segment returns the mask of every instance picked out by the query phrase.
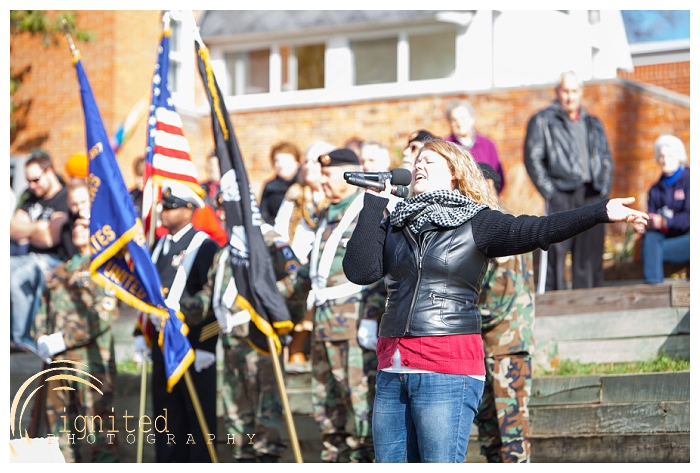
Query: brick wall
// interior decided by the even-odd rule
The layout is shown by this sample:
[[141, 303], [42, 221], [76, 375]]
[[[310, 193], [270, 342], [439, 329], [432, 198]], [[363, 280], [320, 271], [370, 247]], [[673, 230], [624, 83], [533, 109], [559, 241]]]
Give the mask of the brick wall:
[[[62, 36], [58, 38], [58, 44], [45, 49], [41, 39], [24, 35], [11, 40], [10, 56], [13, 73], [24, 72], [22, 85], [12, 99], [21, 107], [16, 114], [20, 125], [18, 132], [11, 134], [11, 154], [27, 153], [38, 146], [51, 152], [57, 172], [64, 174], [64, 162], [74, 153], [85, 153], [85, 140], [84, 121], [79, 89], [68, 41]], [[97, 39], [90, 43], [76, 43], [107, 131], [109, 136], [142, 96], [150, 93], [150, 85], [156, 58], [156, 50], [162, 25], [159, 11], [78, 11], [77, 18], [79, 29], [95, 31]], [[132, 183], [131, 160], [145, 151], [146, 122], [142, 119], [132, 138], [120, 152], [118, 158], [128, 184]]]
[[617, 72], [619, 77], [640, 82], [652, 84], [686, 95], [690, 96], [690, 61], [638, 66], [635, 65], [633, 73], [622, 71]]
[[[323, 106], [234, 113], [232, 119], [254, 191], [259, 195], [265, 180], [273, 176], [268, 151], [279, 140], [292, 140], [303, 150], [314, 140], [323, 140], [339, 145], [354, 135], [383, 142], [393, 151], [397, 162], [410, 133], [422, 127], [441, 137], [449, 133], [449, 128], [444, 116], [445, 104], [455, 96], [435, 96], [379, 101], [336, 106]], [[615, 162], [613, 196], [636, 196], [639, 208], [644, 208], [645, 191], [658, 177], [658, 169], [653, 158], [653, 142], [659, 134], [670, 133], [679, 136], [690, 150], [690, 108], [688, 102], [647, 90], [623, 79], [586, 83], [583, 102], [589, 112], [601, 118], [607, 130]], [[38, 146], [48, 150], [54, 158], [57, 171], [63, 173], [65, 162], [72, 153], [85, 152], [84, 124], [77, 81], [66, 41], [50, 49], [43, 49], [39, 39], [24, 38], [11, 44], [11, 64], [14, 72], [26, 70], [23, 85], [13, 98], [22, 105], [18, 115], [22, 127], [11, 136], [11, 154], [25, 153]], [[158, 11], [80, 11], [79, 27], [97, 32], [97, 42], [78, 46], [109, 135], [141, 96], [149, 93], [161, 25]], [[541, 213], [543, 202], [532, 185], [522, 163], [522, 147], [527, 119], [537, 110], [546, 106], [554, 97], [553, 89], [549, 86], [502, 89], [459, 95], [472, 101], [477, 113], [477, 129], [495, 141], [506, 173], [505, 204], [515, 213]], [[205, 177], [205, 155], [213, 146], [210, 117], [183, 114], [185, 135], [190, 143], [191, 154], [203, 181]], [[131, 163], [135, 157], [143, 154], [146, 140], [145, 120], [141, 120], [132, 138], [117, 156], [128, 187], [132, 185]], [[195, 70], [199, 104], [205, 104], [199, 76]]]
[[[399, 163], [399, 155], [412, 131], [423, 128], [442, 137], [450, 132], [443, 113], [446, 104], [453, 96], [435, 96], [408, 99], [380, 101], [333, 107], [321, 107], [238, 113], [231, 116], [256, 193], [260, 191], [263, 180], [272, 176], [268, 154], [272, 145], [279, 140], [292, 140], [303, 148], [314, 140], [320, 139], [339, 145], [353, 135], [380, 141], [390, 147]], [[611, 196], [635, 196], [640, 204], [644, 202], [646, 189], [658, 178], [658, 169], [653, 156], [653, 142], [660, 134], [669, 133], [679, 136], [689, 149], [690, 135], [689, 127], [690, 113], [688, 104], [678, 103], [621, 80], [612, 80], [587, 84], [584, 91], [584, 104], [591, 113], [600, 117], [606, 128], [615, 162], [614, 181]], [[529, 87], [460, 95], [472, 101], [477, 113], [477, 129], [495, 141], [506, 173], [506, 187], [503, 195], [506, 205], [515, 213], [540, 213], [543, 209], [543, 201], [531, 183], [523, 165], [522, 148], [527, 120], [537, 110], [548, 105], [554, 97], [552, 87]], [[210, 123], [208, 119], [202, 121], [200, 136], [211, 137]]]

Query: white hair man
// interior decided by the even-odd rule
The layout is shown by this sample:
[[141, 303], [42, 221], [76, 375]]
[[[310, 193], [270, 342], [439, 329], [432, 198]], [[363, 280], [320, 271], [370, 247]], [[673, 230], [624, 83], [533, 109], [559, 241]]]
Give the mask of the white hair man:
[[[565, 72], [560, 76], [555, 89], [556, 97], [548, 107], [535, 113], [528, 122], [524, 146], [524, 162], [529, 175], [540, 194], [544, 197], [548, 214], [581, 207], [605, 199], [611, 190], [614, 163], [603, 124], [597, 117], [590, 115], [581, 104], [583, 86], [574, 72]], [[599, 225], [570, 239], [551, 245], [547, 253], [546, 290], [559, 290], [568, 288], [564, 276], [567, 253], [572, 252], [572, 289], [600, 287], [603, 282], [602, 256], [604, 248], [605, 226]]]

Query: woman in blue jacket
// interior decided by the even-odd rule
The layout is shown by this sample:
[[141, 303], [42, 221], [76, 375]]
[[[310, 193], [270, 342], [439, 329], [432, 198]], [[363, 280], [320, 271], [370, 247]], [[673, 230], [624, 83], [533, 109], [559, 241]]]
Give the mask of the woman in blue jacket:
[[635, 230], [644, 235], [642, 241], [642, 258], [644, 281], [648, 284], [662, 284], [664, 277], [663, 263], [684, 264], [690, 262], [690, 169], [685, 167], [687, 156], [685, 146], [679, 138], [671, 135], [662, 135], [654, 142], [655, 158], [662, 171], [660, 179], [648, 190], [648, 209], [649, 219], [647, 225], [637, 224]]

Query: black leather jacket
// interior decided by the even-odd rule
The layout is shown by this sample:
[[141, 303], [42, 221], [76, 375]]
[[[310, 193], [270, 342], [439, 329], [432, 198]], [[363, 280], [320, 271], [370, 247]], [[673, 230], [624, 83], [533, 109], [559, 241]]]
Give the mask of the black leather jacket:
[[[566, 112], [556, 99], [550, 106], [538, 112], [529, 120], [524, 145], [524, 163], [531, 179], [540, 193], [546, 199], [550, 199], [556, 191], [572, 191], [582, 185], [580, 161], [572, 124]], [[598, 118], [587, 114], [586, 109], [580, 107], [580, 118], [586, 121], [591, 168], [592, 186], [604, 198], [608, 195], [611, 189], [614, 165], [603, 124]]]
[[481, 333], [480, 315], [477, 307], [480, 285], [487, 268], [487, 257], [477, 249], [473, 236], [471, 220], [454, 229], [441, 229], [427, 224], [417, 236], [407, 228], [389, 227], [384, 247], [384, 258], [385, 280], [388, 294], [385, 313], [382, 317], [379, 329], [379, 337], [432, 336]]

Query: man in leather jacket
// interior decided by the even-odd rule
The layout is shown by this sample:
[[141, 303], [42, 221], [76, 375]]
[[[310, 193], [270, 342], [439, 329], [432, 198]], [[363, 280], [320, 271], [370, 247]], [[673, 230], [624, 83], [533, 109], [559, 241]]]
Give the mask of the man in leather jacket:
[[[610, 192], [614, 165], [604, 127], [599, 119], [591, 115], [581, 106], [582, 84], [573, 72], [565, 72], [560, 77], [556, 87], [556, 99], [546, 108], [535, 113], [529, 120], [524, 145], [524, 163], [532, 181], [545, 200], [545, 210], [547, 214], [581, 207], [605, 199]], [[603, 279], [602, 260], [606, 227], [599, 225], [566, 241], [552, 245], [547, 253], [546, 290], [559, 290], [567, 288], [564, 278], [565, 260], [568, 252], [572, 252], [572, 289], [597, 287], [602, 285]]]

